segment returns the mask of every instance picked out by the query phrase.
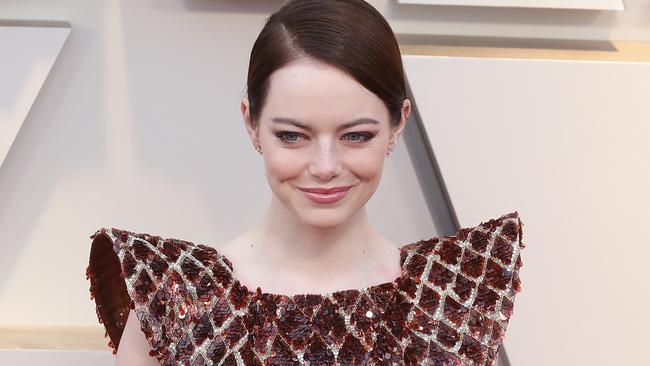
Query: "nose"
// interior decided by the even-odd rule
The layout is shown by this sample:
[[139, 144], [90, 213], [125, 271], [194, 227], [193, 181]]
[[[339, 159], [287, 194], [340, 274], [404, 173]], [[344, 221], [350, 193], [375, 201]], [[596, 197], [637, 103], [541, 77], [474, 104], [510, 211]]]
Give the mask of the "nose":
[[340, 159], [340, 154], [335, 144], [326, 141], [319, 144], [315, 144], [313, 150], [309, 152], [311, 154], [310, 158], [309, 171], [310, 175], [315, 177], [322, 181], [328, 181], [340, 174], [342, 167]]

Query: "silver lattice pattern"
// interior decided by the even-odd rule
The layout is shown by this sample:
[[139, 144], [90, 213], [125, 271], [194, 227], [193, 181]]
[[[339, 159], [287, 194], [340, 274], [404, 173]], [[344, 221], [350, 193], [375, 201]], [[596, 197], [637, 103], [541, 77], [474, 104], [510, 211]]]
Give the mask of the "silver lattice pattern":
[[212, 246], [113, 228], [102, 228], [94, 232], [87, 275], [91, 283], [91, 298], [96, 299], [98, 320], [104, 324], [115, 354], [130, 309], [135, 309], [142, 330], [151, 346], [150, 354], [163, 365], [494, 365], [513, 309], [515, 295], [520, 291], [519, 269], [521, 265], [522, 224], [516, 211], [471, 228], [462, 228], [453, 235], [421, 240], [400, 247], [402, 274], [393, 281], [360, 289], [351, 289], [319, 294], [282, 295], [249, 290], [234, 277], [232, 263]]

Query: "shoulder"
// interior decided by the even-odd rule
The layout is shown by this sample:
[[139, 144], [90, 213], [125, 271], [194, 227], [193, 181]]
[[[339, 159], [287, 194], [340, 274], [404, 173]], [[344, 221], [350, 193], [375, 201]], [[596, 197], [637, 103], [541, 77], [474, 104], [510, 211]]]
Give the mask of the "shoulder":
[[[110, 227], [100, 227], [91, 237], [91, 244], [89, 260], [86, 270], [86, 277], [90, 282], [90, 297], [95, 301], [98, 320], [106, 329], [106, 334], [110, 339], [108, 344], [116, 354], [126, 325], [128, 315], [135, 313], [141, 329], [151, 348], [151, 353], [163, 357], [169, 344], [164, 325], [169, 314], [174, 313], [170, 303], [177, 288], [169, 286], [174, 282], [184, 284], [185, 280], [179, 275], [185, 271], [177, 266], [182, 266], [185, 258], [192, 257], [190, 265], [198, 267], [202, 260], [209, 261], [209, 251], [189, 241], [172, 238], [166, 238], [156, 235]], [[194, 273], [189, 268], [187, 273]], [[173, 269], [178, 267], [178, 272]]]
[[216, 243], [212, 245], [214, 249], [228, 257], [239, 256], [245, 254], [243, 249], [250, 245], [251, 242], [257, 242], [259, 241], [255, 234], [254, 230], [252, 229], [240, 233], [236, 236], [228, 240], [221, 243]]
[[[163, 237], [159, 235], [116, 228], [100, 227], [91, 237], [91, 265], [94, 261], [99, 260], [98, 256], [110, 257], [108, 250], [112, 250], [121, 262], [127, 261], [124, 265], [134, 264], [147, 265], [153, 265], [159, 267], [165, 264], [169, 265], [184, 257], [186, 253], [196, 253], [198, 257], [203, 257], [200, 253], [205, 251], [211, 247], [203, 244], [196, 244], [190, 241], [171, 237]], [[158, 276], [163, 273], [154, 273]], [[152, 268], [155, 270], [160, 268]]]
[[251, 248], [251, 243], [261, 242], [254, 235], [253, 231], [249, 230], [238, 235], [222, 243], [212, 245], [212, 248], [218, 253], [224, 264], [228, 266], [231, 271], [235, 271], [233, 266], [233, 262], [237, 264], [237, 270], [239, 279], [244, 280], [246, 274], [255, 273], [260, 270], [259, 263], [256, 263], [254, 254], [248, 250]]
[[[520, 290], [519, 270], [522, 265], [521, 258], [521, 251], [525, 246], [522, 241], [523, 224], [517, 211], [492, 219], [486, 220], [475, 226], [457, 229], [455, 235], [435, 237], [409, 244], [406, 248], [408, 273], [415, 277], [421, 289], [420, 305], [429, 316], [439, 321], [439, 333], [448, 335], [436, 338], [442, 345], [449, 348], [460, 347], [459, 354], [463, 354], [462, 358], [477, 363], [482, 363], [497, 351], [503, 340], [509, 319], [513, 310], [515, 296]], [[473, 347], [481, 344], [489, 346], [490, 351], [472, 352]]]
[[518, 257], [508, 257], [508, 255], [518, 255], [521, 249], [526, 247], [522, 241], [523, 229], [523, 223], [517, 211], [514, 212], [502, 215], [497, 218], [489, 219], [473, 227], [463, 227], [459, 229], [452, 235], [439, 236], [421, 240], [403, 245], [402, 250], [405, 255], [415, 255], [432, 256], [451, 266], [459, 264], [464, 254], [473, 257], [479, 255], [486, 260], [496, 258], [504, 265], [508, 265]]

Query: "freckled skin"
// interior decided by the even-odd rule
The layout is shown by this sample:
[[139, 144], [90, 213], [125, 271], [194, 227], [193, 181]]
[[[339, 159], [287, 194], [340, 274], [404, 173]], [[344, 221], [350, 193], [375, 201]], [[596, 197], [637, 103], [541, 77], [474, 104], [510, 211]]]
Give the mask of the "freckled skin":
[[[281, 203], [286, 214], [291, 214], [305, 225], [322, 229], [337, 227], [351, 218], [369, 200], [379, 185], [388, 145], [399, 137], [410, 110], [410, 102], [406, 99], [403, 109], [405, 113], [404, 122], [395, 127], [390, 125], [388, 109], [379, 97], [364, 87], [344, 71], [322, 62], [302, 60], [277, 70], [270, 78], [270, 87], [266, 102], [257, 121], [259, 128], [248, 130], [252, 141], [262, 146], [266, 177], [275, 199]], [[321, 205], [308, 201], [296, 187], [328, 187], [353, 185], [352, 189], [344, 199], [333, 204]], [[342, 130], [336, 129], [344, 123], [362, 117], [378, 120], [378, 125], [364, 124]], [[291, 125], [274, 123], [271, 119], [277, 117], [291, 118], [313, 128], [312, 132]], [[283, 142], [275, 135], [281, 131], [292, 132], [291, 142]], [[370, 141], [358, 142], [362, 137], [350, 133], [369, 133], [375, 136]], [[242, 112], [247, 109], [248, 99], [242, 98]]]

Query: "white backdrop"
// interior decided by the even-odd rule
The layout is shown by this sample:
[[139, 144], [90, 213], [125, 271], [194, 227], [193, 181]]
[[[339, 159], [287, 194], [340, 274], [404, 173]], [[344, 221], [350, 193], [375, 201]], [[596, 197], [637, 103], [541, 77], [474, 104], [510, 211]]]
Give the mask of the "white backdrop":
[[2, 64], [0, 71], [0, 167], [40, 90], [70, 31], [69, 27], [8, 26], [0, 26], [0, 49], [5, 50], [2, 54]]
[[404, 61], [417, 106], [461, 226], [473, 223], [486, 212], [518, 208], [523, 224], [523, 242], [528, 245], [522, 254], [522, 292], [518, 294], [504, 343], [510, 361], [514, 366], [582, 365], [605, 366], [615, 365], [646, 366], [650, 319], [646, 316], [650, 295], [648, 291], [650, 240], [645, 234], [650, 218], [650, 112], [647, 105], [650, 94], [650, 63], [540, 60], [456, 57], [407, 56]]

